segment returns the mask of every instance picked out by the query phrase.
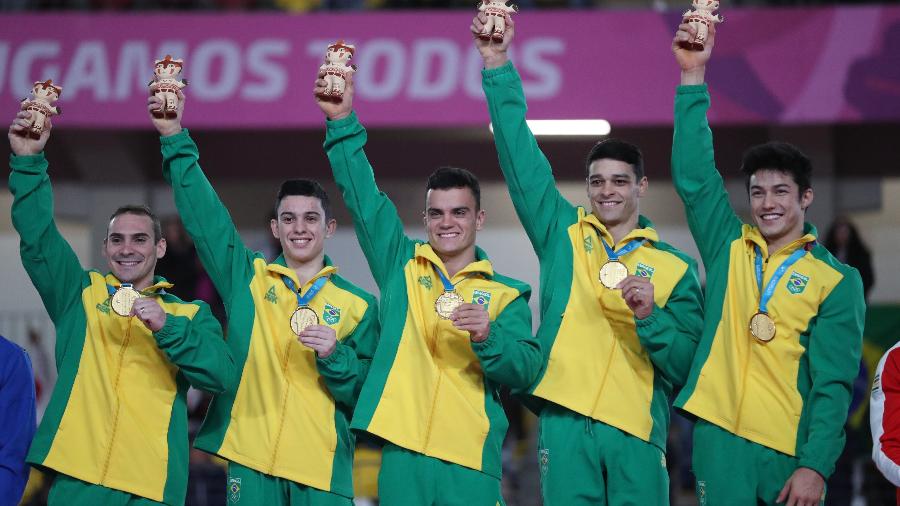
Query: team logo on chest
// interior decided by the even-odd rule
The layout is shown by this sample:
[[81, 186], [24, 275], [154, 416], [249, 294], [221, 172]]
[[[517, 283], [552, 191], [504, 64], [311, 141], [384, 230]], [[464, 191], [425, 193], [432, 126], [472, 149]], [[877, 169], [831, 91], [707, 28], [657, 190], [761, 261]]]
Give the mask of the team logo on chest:
[[795, 271], [791, 275], [786, 285], [789, 292], [793, 294], [798, 294], [802, 293], [805, 289], [809, 281], [809, 277], [803, 275]]
[[420, 276], [418, 279], [418, 283], [424, 287], [429, 290], [431, 290], [433, 286], [432, 280], [430, 276]]
[[269, 288], [270, 289], [266, 292], [265, 299], [266, 300], [274, 304], [277, 304], [277, 296], [275, 291], [275, 287], [274, 285]]
[[590, 253], [593, 251], [593, 243], [592, 236], [588, 236], [584, 238], [584, 242], [583, 243], [585, 252]]
[[326, 303], [324, 307], [323, 316], [323, 320], [330, 325], [334, 325], [338, 323], [340, 319], [340, 315], [341, 311], [340, 308], [333, 306], [330, 304]]
[[106, 314], [110, 314], [110, 300], [108, 297], [103, 303], [99, 303], [96, 305], [96, 309]]
[[635, 271], [635, 275], [646, 278], [652, 278], [653, 274], [654, 274], [655, 270], [654, 268], [648, 265], [638, 262]]
[[490, 299], [491, 301], [491, 293], [487, 291], [477, 290], [477, 289], [473, 291], [472, 304], [477, 304], [483, 306], [485, 310], [488, 310]]
[[240, 500], [241, 482], [241, 478], [229, 478], [228, 487], [229, 498], [231, 502], [237, 502]]

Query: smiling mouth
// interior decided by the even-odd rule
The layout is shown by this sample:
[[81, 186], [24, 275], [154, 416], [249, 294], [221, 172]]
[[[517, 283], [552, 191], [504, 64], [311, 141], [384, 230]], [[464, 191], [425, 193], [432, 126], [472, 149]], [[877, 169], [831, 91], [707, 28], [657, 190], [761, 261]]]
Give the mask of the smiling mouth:
[[448, 232], [446, 233], [439, 233], [436, 235], [440, 238], [448, 239], [449, 238], [455, 238], [461, 235], [457, 232]]
[[134, 267], [138, 265], [142, 261], [138, 260], [116, 260], [115, 262], [119, 265], [123, 266], [124, 267]]
[[312, 240], [313, 239], [305, 238], [302, 238], [298, 239], [289, 239], [289, 242], [294, 245], [299, 247], [303, 247], [309, 244]]
[[769, 222], [774, 221], [782, 217], [782, 215], [781, 214], [773, 213], [769, 213], [761, 215], [760, 214], [760, 219], [765, 222]]
[[620, 202], [610, 201], [606, 201], [608, 202], [599, 202], [599, 206], [604, 208], [608, 208], [616, 206], [620, 204]]

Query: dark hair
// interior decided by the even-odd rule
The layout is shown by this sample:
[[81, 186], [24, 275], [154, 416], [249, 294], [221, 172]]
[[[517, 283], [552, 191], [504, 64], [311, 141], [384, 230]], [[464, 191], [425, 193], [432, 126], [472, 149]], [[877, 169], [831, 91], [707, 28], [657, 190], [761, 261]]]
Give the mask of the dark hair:
[[640, 149], [636, 146], [627, 142], [616, 139], [606, 139], [595, 144], [587, 156], [585, 164], [585, 176], [590, 176], [590, 166], [594, 161], [602, 159], [611, 159], [627, 163], [631, 165], [635, 173], [636, 181], [641, 180], [644, 176], [644, 172], [643, 157]]
[[444, 166], [439, 168], [432, 173], [429, 177], [426, 184], [426, 191], [436, 189], [442, 190], [456, 188], [468, 188], [473, 194], [476, 204], [476, 210], [480, 210], [480, 186], [477, 178], [470, 171], [460, 168]]
[[811, 179], [812, 165], [810, 159], [796, 147], [788, 143], [774, 141], [749, 148], [744, 154], [741, 164], [741, 171], [745, 176], [745, 185], [749, 194], [750, 179], [758, 170], [775, 170], [790, 175], [799, 188], [798, 199], [806, 190], [811, 188]]
[[[113, 212], [108, 221], [110, 223], [117, 217], [124, 214], [129, 214], [145, 216], [151, 219], [153, 228], [154, 238], [154, 242], [157, 243], [162, 239], [162, 233], [161, 224], [159, 219], [147, 205], [141, 205], [131, 204], [129, 205], [121, 206]], [[107, 228], [107, 237], [109, 233], [109, 224]]]
[[331, 219], [331, 214], [329, 198], [325, 190], [317, 181], [309, 179], [294, 179], [284, 181], [280, 187], [275, 201], [274, 212], [277, 220], [278, 208], [282, 200], [288, 196], [307, 196], [319, 199], [324, 211], [326, 221]]

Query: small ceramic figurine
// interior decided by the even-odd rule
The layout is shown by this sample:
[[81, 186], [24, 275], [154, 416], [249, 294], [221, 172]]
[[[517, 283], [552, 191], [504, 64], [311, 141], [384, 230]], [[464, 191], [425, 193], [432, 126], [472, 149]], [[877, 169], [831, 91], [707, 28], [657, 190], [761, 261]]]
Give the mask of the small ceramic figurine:
[[52, 105], [59, 97], [63, 88], [52, 83], [51, 79], [41, 82], [35, 82], [32, 91], [33, 99], [24, 99], [21, 103], [21, 109], [32, 112], [31, 120], [31, 126], [29, 130], [29, 135], [35, 139], [39, 139], [43, 130], [46, 119], [51, 116], [61, 114], [61, 109]]
[[484, 12], [487, 16], [483, 31], [478, 37], [484, 40], [489, 40], [493, 39], [494, 42], [502, 42], [506, 26], [506, 18], [513, 12], [517, 12], [518, 9], [516, 5], [507, 5], [507, 0], [482, 0], [478, 7], [479, 11]]
[[337, 102], [342, 101], [346, 83], [346, 78], [356, 71], [356, 65], [348, 65], [354, 54], [355, 50], [355, 46], [349, 44], [345, 44], [343, 40], [339, 40], [333, 44], [328, 46], [325, 58], [324, 64], [320, 66], [319, 70], [325, 74], [323, 78], [326, 82], [326, 86], [323, 92], [316, 94], [322, 99]]
[[724, 18], [714, 13], [719, 7], [719, 0], [692, 0], [693, 10], [684, 11], [683, 18], [684, 22], [690, 24], [696, 31], [696, 36], [691, 40], [678, 43], [682, 48], [694, 51], [702, 51], [708, 36], [708, 28], [711, 24], [722, 22]]
[[149, 83], [150, 92], [161, 99], [164, 102], [161, 108], [152, 112], [153, 116], [159, 118], [163, 117], [172, 118], [176, 116], [178, 103], [177, 91], [188, 85], [188, 80], [178, 80], [177, 78], [183, 67], [183, 59], [172, 59], [171, 55], [166, 55], [164, 59], [155, 61], [154, 80]]

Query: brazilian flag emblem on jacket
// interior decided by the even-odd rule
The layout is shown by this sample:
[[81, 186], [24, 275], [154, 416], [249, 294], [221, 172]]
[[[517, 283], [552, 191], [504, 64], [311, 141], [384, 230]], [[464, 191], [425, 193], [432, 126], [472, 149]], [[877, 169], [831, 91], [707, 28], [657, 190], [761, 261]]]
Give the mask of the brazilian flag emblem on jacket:
[[479, 290], [475, 289], [473, 293], [472, 303], [477, 304], [483, 306], [486, 311], [488, 308], [491, 297], [491, 293], [486, 291]]
[[340, 318], [340, 308], [331, 305], [327, 303], [324, 305], [323, 318], [328, 325], [333, 325], [339, 322]]
[[802, 293], [805, 289], [808, 283], [809, 277], [803, 275], [797, 272], [793, 272], [790, 277], [787, 283], [787, 288], [790, 293], [794, 294], [798, 294]]
[[656, 270], [652, 267], [647, 265], [639, 262], [636, 267], [635, 271], [635, 275], [646, 278], [651, 278]]

